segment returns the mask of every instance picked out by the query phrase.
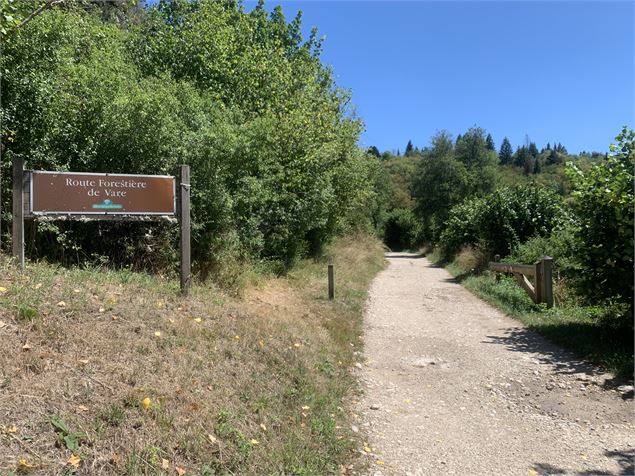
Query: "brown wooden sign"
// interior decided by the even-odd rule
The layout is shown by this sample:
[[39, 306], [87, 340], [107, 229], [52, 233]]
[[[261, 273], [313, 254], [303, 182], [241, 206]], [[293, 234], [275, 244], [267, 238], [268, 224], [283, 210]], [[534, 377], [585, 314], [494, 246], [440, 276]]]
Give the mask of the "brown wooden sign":
[[117, 174], [56, 172], [32, 171], [30, 183], [30, 212], [35, 215], [58, 214], [103, 215], [175, 215], [175, 178], [170, 176]]

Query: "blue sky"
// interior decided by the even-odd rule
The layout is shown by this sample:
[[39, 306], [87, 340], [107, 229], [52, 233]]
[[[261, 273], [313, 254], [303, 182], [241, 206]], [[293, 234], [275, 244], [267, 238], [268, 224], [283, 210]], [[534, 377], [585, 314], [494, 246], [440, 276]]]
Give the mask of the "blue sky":
[[[623, 124], [634, 124], [634, 3], [630, 1], [494, 2], [470, 1], [327, 1], [313, 0], [267, 1], [268, 10], [281, 3], [288, 21], [301, 9], [306, 36], [313, 25], [325, 37], [323, 61], [333, 66], [338, 85], [352, 90], [354, 104], [367, 129], [362, 138], [363, 145], [375, 145], [381, 150], [404, 148], [410, 138], [416, 146], [426, 146], [436, 130], [446, 129], [455, 135], [476, 124], [488, 130], [499, 148], [502, 137], [508, 136], [514, 146], [522, 144], [526, 134], [541, 147], [548, 142], [560, 141], [572, 152], [583, 150], [605, 151]], [[245, 0], [245, 9], [250, 10], [257, 2]]]

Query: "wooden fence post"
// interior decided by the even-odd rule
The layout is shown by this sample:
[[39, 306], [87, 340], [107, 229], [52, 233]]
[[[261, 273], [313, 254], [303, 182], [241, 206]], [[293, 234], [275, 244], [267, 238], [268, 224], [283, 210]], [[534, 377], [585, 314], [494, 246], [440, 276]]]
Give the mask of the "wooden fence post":
[[[498, 263], [499, 261], [500, 263], [500, 255], [498, 254], [497, 253], [494, 257], [494, 261]], [[496, 277], [495, 278], [497, 282], [500, 281], [500, 273], [496, 273]]]
[[543, 302], [546, 302], [548, 308], [553, 307], [553, 285], [552, 281], [553, 279], [552, 275], [553, 271], [553, 258], [545, 255], [542, 259], [542, 276], [543, 288], [542, 292]]
[[13, 198], [12, 213], [12, 255], [17, 261], [21, 269], [24, 270], [24, 198], [23, 194], [24, 182], [24, 159], [15, 157], [13, 161]]
[[544, 298], [543, 267], [543, 261], [542, 259], [534, 263], [535, 271], [534, 283], [535, 297], [535, 302], [538, 303], [544, 302]]
[[180, 287], [182, 295], [188, 295], [190, 284], [191, 262], [191, 235], [190, 208], [190, 168], [186, 165], [182, 165], [180, 169], [179, 186], [179, 210], [178, 208], [180, 227]]
[[334, 268], [332, 264], [328, 264], [328, 296], [329, 300], [333, 300], [334, 298]]

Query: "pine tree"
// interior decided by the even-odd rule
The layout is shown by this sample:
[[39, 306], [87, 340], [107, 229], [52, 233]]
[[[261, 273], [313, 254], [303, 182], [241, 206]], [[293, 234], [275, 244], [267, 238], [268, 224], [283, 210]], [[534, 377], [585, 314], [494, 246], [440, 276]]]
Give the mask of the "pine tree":
[[513, 158], [513, 150], [511, 145], [507, 137], [504, 137], [501, 146], [499, 154], [499, 158], [500, 164], [505, 165], [511, 163]]
[[409, 140], [406, 147], [404, 154], [404, 156], [408, 157], [412, 156], [414, 149], [412, 142]]
[[533, 142], [532, 141], [529, 145], [528, 150], [530, 154], [533, 158], [536, 158], [539, 154], [539, 152], [535, 143]]
[[535, 159], [535, 163], [533, 171], [534, 174], [538, 174], [541, 173], [541, 167], [540, 160], [541, 159], [537, 158]]
[[378, 158], [381, 156], [380, 152], [376, 146], [372, 146], [367, 149], [368, 153]]
[[548, 150], [550, 150], [551, 149], [550, 144], [548, 141], [546, 148]]
[[459, 143], [461, 140], [462, 139], [462, 135], [460, 134], [458, 134], [455, 142], [455, 145]]
[[488, 150], [494, 151], [495, 149], [495, 145], [492, 137], [491, 134], [488, 134], [486, 138], [486, 145]]

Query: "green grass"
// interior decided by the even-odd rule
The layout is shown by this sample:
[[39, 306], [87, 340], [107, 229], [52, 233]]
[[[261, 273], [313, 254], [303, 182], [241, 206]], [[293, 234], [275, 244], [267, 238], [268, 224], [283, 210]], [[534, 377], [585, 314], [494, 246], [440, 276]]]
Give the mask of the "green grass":
[[499, 282], [489, 271], [479, 274], [465, 270], [455, 262], [443, 263], [438, 254], [433, 253], [427, 256], [434, 262], [444, 266], [465, 287], [480, 298], [521, 322], [529, 328], [539, 333], [552, 342], [595, 364], [603, 367], [621, 378], [633, 378], [633, 339], [632, 332], [614, 329], [603, 320], [608, 309], [596, 306], [584, 306], [572, 303], [560, 305], [548, 310], [544, 305], [536, 305], [511, 277], [501, 276]]

